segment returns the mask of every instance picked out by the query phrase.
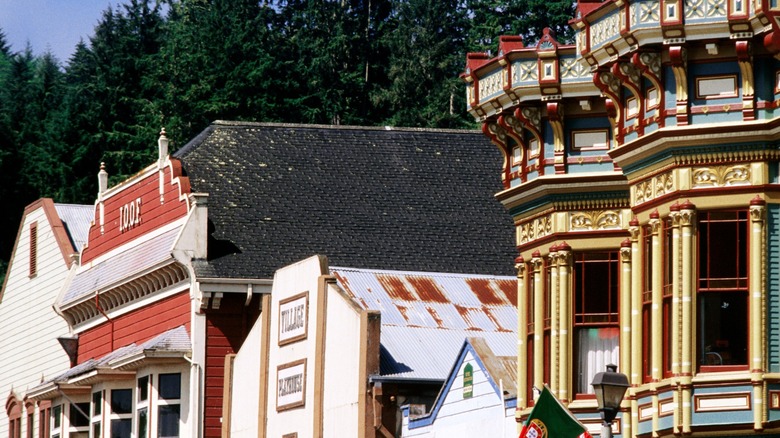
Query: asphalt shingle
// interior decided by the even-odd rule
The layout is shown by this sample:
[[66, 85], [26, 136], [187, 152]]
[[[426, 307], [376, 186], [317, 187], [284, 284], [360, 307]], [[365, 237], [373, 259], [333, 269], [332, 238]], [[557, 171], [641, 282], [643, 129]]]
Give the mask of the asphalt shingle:
[[194, 263], [200, 277], [251, 278], [271, 278], [278, 268], [316, 254], [327, 255], [332, 265], [366, 268], [499, 275], [514, 275], [513, 221], [493, 195], [503, 188], [498, 177], [502, 159], [498, 150], [478, 131], [268, 124], [237, 122], [216, 122], [176, 153], [190, 181], [193, 192], [208, 192], [210, 228], [208, 260]]

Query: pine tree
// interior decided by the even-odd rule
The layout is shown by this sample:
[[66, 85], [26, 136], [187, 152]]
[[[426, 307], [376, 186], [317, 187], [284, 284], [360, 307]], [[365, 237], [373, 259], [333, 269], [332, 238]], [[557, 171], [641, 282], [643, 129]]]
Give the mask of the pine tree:
[[384, 123], [399, 126], [450, 127], [462, 127], [471, 125], [464, 115], [465, 100], [458, 77], [465, 58], [464, 36], [467, 16], [457, 0], [404, 0], [396, 2], [386, 42], [390, 56], [389, 76], [391, 85], [377, 94], [378, 100], [389, 107], [389, 117]]

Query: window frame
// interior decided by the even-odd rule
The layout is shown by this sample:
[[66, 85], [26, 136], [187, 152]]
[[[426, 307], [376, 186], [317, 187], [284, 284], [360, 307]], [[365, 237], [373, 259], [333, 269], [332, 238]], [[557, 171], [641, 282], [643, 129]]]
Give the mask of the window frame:
[[[697, 211], [697, 239], [696, 252], [698, 259], [696, 281], [696, 362], [699, 372], [716, 372], [748, 370], [750, 357], [749, 344], [749, 328], [748, 323], [750, 319], [749, 298], [749, 275], [750, 217], [747, 209], [726, 209], [722, 210]], [[743, 305], [745, 313], [743, 320], [744, 338], [740, 340], [744, 351], [744, 363], [712, 364], [705, 364], [704, 354], [714, 353], [709, 351], [709, 346], [705, 346], [708, 336], [703, 332], [706, 319], [705, 310], [706, 301], [717, 294], [738, 297], [745, 301]], [[722, 229], [714, 233], [710, 230], [715, 223], [736, 223], [734, 232], [735, 248], [734, 263], [735, 268], [734, 277], [715, 277], [713, 273], [722, 272], [723, 267], [713, 268], [709, 254], [722, 254], [727, 240]], [[726, 350], [713, 352], [722, 360]], [[727, 347], [729, 355], [741, 346]], [[735, 214], [734, 219], [725, 219], [721, 216]], [[729, 332], [734, 333], [735, 325], [729, 323]]]
[[[618, 334], [617, 350], [614, 354], [619, 357], [619, 340], [620, 278], [621, 274], [619, 252], [618, 250], [605, 249], [601, 250], [577, 251], [572, 254], [572, 280], [571, 299], [573, 339], [572, 370], [572, 385], [576, 399], [596, 399], [593, 393], [579, 391], [581, 385], [579, 373], [579, 366], [581, 353], [578, 340], [580, 329], [610, 329]], [[588, 307], [587, 300], [598, 299], [595, 291], [590, 292], [581, 290], [586, 284], [589, 264], [598, 262], [607, 263], [609, 274], [606, 280], [608, 293], [607, 308], [607, 313], [591, 313], [583, 311]], [[600, 321], [593, 319], [587, 315], [601, 315], [605, 319]], [[586, 390], [590, 390], [590, 381], [584, 383]], [[592, 257], [607, 257], [600, 260]], [[593, 290], [603, 290], [599, 287]]]

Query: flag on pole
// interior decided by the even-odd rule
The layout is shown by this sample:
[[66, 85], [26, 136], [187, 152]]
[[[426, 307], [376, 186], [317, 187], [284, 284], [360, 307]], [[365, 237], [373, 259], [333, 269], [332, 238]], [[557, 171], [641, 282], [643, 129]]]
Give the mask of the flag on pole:
[[585, 427], [568, 411], [549, 390], [545, 385], [522, 429], [519, 438], [592, 438]]

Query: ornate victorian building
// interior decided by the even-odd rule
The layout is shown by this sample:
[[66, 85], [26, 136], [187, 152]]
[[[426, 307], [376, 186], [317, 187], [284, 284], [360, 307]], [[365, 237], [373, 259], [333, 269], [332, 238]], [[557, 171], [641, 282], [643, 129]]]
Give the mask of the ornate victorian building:
[[769, 433], [780, 430], [780, 199], [778, 168], [780, 136], [780, 4], [774, 0], [609, 0], [602, 2], [579, 0], [573, 21], [577, 45], [561, 45], [548, 30], [534, 46], [525, 47], [520, 37], [501, 37], [498, 55], [468, 54], [465, 78], [470, 113], [482, 123], [483, 131], [505, 155], [501, 175], [505, 189], [496, 195], [514, 218], [518, 256], [518, 420], [528, 413], [534, 389], [546, 384], [596, 434], [599, 418], [589, 382], [614, 361], [632, 382], [614, 431], [625, 436], [642, 436]]

